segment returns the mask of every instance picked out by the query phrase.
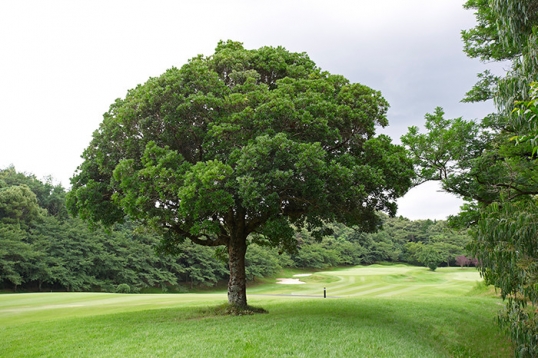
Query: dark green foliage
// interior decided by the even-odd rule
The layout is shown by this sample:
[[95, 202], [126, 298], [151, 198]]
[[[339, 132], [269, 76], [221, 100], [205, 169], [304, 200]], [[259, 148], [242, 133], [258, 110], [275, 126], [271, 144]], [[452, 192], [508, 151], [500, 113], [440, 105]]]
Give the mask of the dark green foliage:
[[[538, 258], [536, 247], [536, 196], [538, 192], [536, 170], [536, 158], [538, 131], [536, 100], [538, 96], [535, 83], [538, 79], [538, 0], [485, 0], [473, 5], [479, 14], [489, 13], [481, 22], [490, 27], [489, 35], [495, 32], [496, 36], [482, 46], [497, 55], [497, 59], [510, 59], [510, 67], [506, 75], [498, 79], [493, 97], [504, 125], [497, 127], [490, 156], [496, 159], [495, 167], [500, 169], [489, 173], [496, 179], [495, 186], [500, 194], [492, 202], [479, 202], [475, 209], [471, 208], [463, 215], [468, 217], [472, 214], [475, 219], [473, 250], [482, 263], [481, 270], [487, 282], [499, 288], [503, 297], [507, 299], [506, 309], [500, 316], [500, 322], [507, 329], [515, 343], [516, 355], [522, 357], [535, 357], [538, 353], [538, 328], [536, 314], [538, 299], [536, 262]], [[483, 185], [487, 191], [493, 187], [490, 180]]]
[[253, 281], [256, 277], [260, 278], [273, 276], [279, 272], [284, 267], [292, 266], [292, 262], [288, 254], [284, 253], [279, 255], [276, 250], [255, 244], [251, 244], [246, 254], [246, 273], [248, 281]]
[[187, 241], [177, 246], [177, 255], [167, 257], [181, 268], [182, 275], [180, 275], [181, 281], [187, 284], [192, 288], [200, 285], [209, 286], [213, 286], [218, 282], [228, 278], [228, 271], [225, 263], [216, 257], [214, 248], [205, 247], [196, 245], [189, 241]]
[[431, 271], [435, 271], [437, 269], [438, 265], [437, 260], [430, 260], [429, 262], [428, 260], [427, 266]]
[[[95, 290], [115, 291], [117, 285], [121, 283], [128, 284], [133, 292], [149, 287], [174, 287], [183, 279], [183, 275], [187, 270], [179, 260], [169, 257], [157, 256], [154, 251], [160, 239], [153, 234], [130, 222], [115, 227], [111, 230], [105, 231], [99, 229], [89, 230], [86, 224], [81, 221], [45, 209], [50, 201], [38, 199], [40, 194], [42, 199], [47, 197], [47, 193], [53, 193], [58, 199], [58, 208], [64, 207], [65, 194], [61, 187], [51, 187], [48, 182], [43, 183], [31, 175], [18, 173], [11, 167], [0, 171], [2, 187], [0, 191], [0, 207], [3, 213], [0, 222], [0, 287], [15, 289], [19, 288], [40, 290], [44, 287], [72, 291]], [[225, 266], [213, 258], [210, 264], [202, 264], [200, 271], [214, 272], [216, 265], [220, 276], [213, 283], [225, 276]], [[201, 255], [192, 255], [191, 262], [195, 265], [203, 260]], [[212, 257], [212, 253], [208, 252], [203, 255]], [[31, 184], [35, 194], [27, 184]]]
[[32, 265], [32, 258], [36, 255], [27, 241], [26, 233], [22, 230], [12, 225], [0, 224], [0, 280], [10, 284], [16, 290], [18, 286], [26, 282], [28, 273], [31, 269]]
[[492, 0], [468, 0], [463, 7], [474, 10], [477, 24], [474, 28], [462, 31], [462, 37], [464, 44], [464, 50], [467, 55], [472, 58], [478, 58], [483, 61], [498, 61], [510, 59], [517, 55], [519, 51], [513, 47], [506, 48], [502, 42], [497, 23], [498, 17], [491, 5]]
[[[7, 197], [23, 198], [19, 200], [4, 200], [4, 213], [17, 213], [3, 216], [5, 220], [0, 222], [0, 288], [30, 290], [104, 291], [117, 292], [120, 285], [122, 291], [137, 292], [148, 290], [177, 291], [215, 286], [228, 278], [227, 255], [226, 251], [194, 244], [188, 240], [176, 245], [173, 256], [156, 253], [163, 240], [152, 231], [130, 220], [106, 230], [95, 227], [91, 230], [79, 219], [54, 215], [38, 205], [37, 195], [24, 184], [30, 182], [37, 192], [47, 192], [38, 185], [48, 186], [32, 176], [16, 172], [13, 167], [0, 172], [9, 184], [3, 184], [3, 190], [17, 188], [13, 192], [23, 195]], [[419, 243], [423, 245], [458, 247], [452, 251], [448, 250], [441, 260], [440, 264], [452, 264], [458, 254], [463, 253], [466, 238], [446, 228], [445, 223], [440, 221], [412, 221], [402, 218], [393, 218], [380, 214], [379, 219], [383, 224], [383, 230], [377, 233], [365, 233], [341, 224], [327, 224], [325, 232], [332, 232], [320, 240], [304, 228], [295, 230], [294, 237], [299, 246], [294, 254], [280, 252], [255, 237], [250, 237], [245, 264], [246, 276], [249, 281], [275, 275], [284, 267], [313, 268], [319, 269], [346, 265], [369, 264], [383, 261], [420, 263], [409, 249], [407, 243]], [[60, 192], [59, 199], [66, 196]]]
[[10, 187], [17, 187], [24, 186], [28, 187], [35, 196], [38, 204], [42, 208], [47, 210], [48, 214], [56, 217], [63, 218], [67, 218], [67, 211], [65, 205], [65, 189], [60, 185], [53, 185], [53, 179], [49, 177], [44, 182], [37, 179], [34, 175], [30, 174], [17, 172], [13, 166], [0, 170], [0, 189]]
[[414, 127], [402, 140], [413, 154], [418, 171], [425, 180], [441, 180], [444, 189], [463, 198], [466, 202], [460, 214], [451, 220], [453, 225], [470, 229], [473, 240], [470, 246], [473, 256], [478, 259], [480, 270], [487, 284], [494, 284], [506, 300], [506, 309], [498, 319], [510, 334], [515, 344], [516, 355], [520, 357], [535, 357], [538, 353], [538, 327], [535, 315], [538, 302], [537, 276], [536, 223], [538, 184], [536, 154], [538, 150], [538, 96], [536, 83], [538, 76], [538, 0], [467, 0], [465, 7], [476, 10], [477, 26], [462, 33], [466, 54], [484, 61], [507, 61], [504, 67], [508, 69], [504, 76], [495, 76], [488, 72], [479, 75], [479, 82], [467, 95], [466, 102], [494, 99], [498, 112], [486, 117], [479, 123], [465, 122], [460, 119], [444, 120], [441, 113], [435, 121], [427, 115], [427, 134], [419, 134]]
[[117, 286], [115, 292], [118, 293], [130, 293], [131, 291], [130, 286], [126, 284], [121, 284]]
[[71, 212], [89, 221], [110, 226], [128, 216], [159, 232], [163, 238], [162, 250], [176, 253], [178, 245], [187, 240], [203, 246], [226, 246], [230, 276], [228, 296], [230, 304], [246, 305], [245, 255], [249, 238], [291, 253], [297, 250], [293, 227], [306, 228], [317, 240], [326, 234], [322, 222], [341, 222], [368, 232], [377, 230], [380, 223], [376, 211], [396, 214], [396, 199], [408, 191], [414, 173], [406, 152], [401, 146], [392, 144], [388, 136], [375, 134], [376, 126], [386, 126], [388, 104], [378, 91], [321, 70], [303, 53], [292, 53], [281, 47], [266, 47], [247, 51], [240, 42], [221, 41], [211, 56], [197, 56], [180, 68], [173, 68], [135, 88], [111, 105], [83, 156], [84, 160], [72, 180], [73, 188], [68, 197], [68, 206]]
[[433, 244], [429, 245], [425, 245], [421, 243], [408, 243], [407, 248], [408, 250], [418, 262], [427, 267], [432, 271], [435, 271], [439, 265], [439, 264], [443, 262], [445, 258], [444, 254], [437, 245]]
[[31, 191], [29, 187], [23, 184], [24, 185], [9, 186], [0, 189], [0, 222], [6, 225], [25, 226], [31, 221], [37, 218], [41, 213], [35, 194]]
[[481, 270], [486, 282], [494, 285], [500, 289], [501, 296], [506, 300], [506, 306], [499, 316], [499, 322], [510, 334], [516, 345], [517, 355], [523, 357], [535, 357], [538, 353], [538, 320], [536, 308], [538, 304], [538, 272], [537, 257], [538, 243], [536, 239], [538, 234], [538, 206], [534, 197], [528, 197], [517, 201], [505, 202], [500, 205], [496, 203], [489, 206], [483, 210], [474, 235], [473, 248], [482, 262]]
[[[428, 126], [428, 133], [420, 134], [412, 128], [402, 140], [414, 155], [418, 171], [425, 180], [440, 180], [444, 190], [462, 197], [466, 202], [458, 216], [451, 219], [452, 225], [469, 230], [473, 239], [470, 247], [472, 255], [481, 263], [480, 270], [487, 283], [496, 285], [507, 300], [508, 314], [502, 314], [501, 320], [524, 351], [530, 350], [537, 345], [524, 337], [533, 337], [536, 328], [531, 321], [512, 321], [512, 319], [524, 319], [527, 315], [526, 302], [537, 303], [529, 293], [537, 289], [534, 284], [527, 282], [534, 277], [532, 262], [536, 261], [535, 237], [522, 235], [526, 230], [520, 225], [534, 216], [535, 196], [538, 192], [535, 161], [531, 140], [521, 140], [516, 146], [517, 130], [514, 122], [502, 114], [485, 118], [481, 123], [465, 122], [460, 119], [436, 121], [434, 126]], [[451, 242], [444, 239], [442, 245], [436, 244], [438, 250], [452, 251]], [[466, 150], [455, 150], [444, 143], [461, 142], [458, 147]], [[417, 261], [426, 263], [431, 255], [417, 257]], [[518, 256], [515, 252], [525, 252], [528, 256]], [[426, 140], [429, 144], [424, 146]]]
[[[397, 218], [391, 218], [385, 215], [380, 215], [383, 225], [383, 229], [376, 233], [367, 233], [339, 224], [329, 225], [333, 231], [333, 235], [325, 236], [320, 242], [304, 230], [296, 233], [299, 244], [299, 251], [291, 256], [295, 267], [323, 268], [347, 265], [370, 264], [381, 262], [404, 262], [427, 266], [429, 262], [434, 262], [438, 265], [448, 266], [456, 264], [456, 256], [467, 253], [465, 248], [470, 240], [469, 236], [461, 232], [448, 228], [445, 221], [420, 220], [412, 221], [401, 217]], [[430, 259], [419, 259], [416, 247], [425, 249]]]

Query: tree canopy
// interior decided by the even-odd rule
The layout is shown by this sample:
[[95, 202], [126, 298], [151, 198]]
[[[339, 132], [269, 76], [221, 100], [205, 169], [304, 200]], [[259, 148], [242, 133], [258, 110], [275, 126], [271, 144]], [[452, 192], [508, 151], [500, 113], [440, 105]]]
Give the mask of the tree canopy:
[[538, 135], [536, 82], [538, 78], [538, 0], [468, 0], [464, 7], [475, 10], [477, 27], [462, 32], [466, 53], [471, 57], [487, 61], [509, 61], [508, 69], [504, 76], [496, 76], [487, 71], [479, 76], [479, 80], [464, 100], [470, 102], [494, 99], [498, 111], [479, 121], [467, 121], [460, 119], [444, 120], [442, 110], [436, 110], [435, 115], [427, 115], [427, 133], [420, 134], [417, 128], [412, 128], [401, 140], [410, 150], [419, 175], [424, 180], [442, 180], [444, 190], [460, 196], [466, 201], [460, 214], [452, 219], [453, 224], [470, 228], [473, 238], [471, 247], [480, 265], [480, 270], [486, 282], [496, 286], [507, 303], [505, 311], [500, 314], [500, 321], [514, 339], [517, 357], [535, 357], [538, 353], [538, 319], [536, 308], [538, 304], [538, 255], [536, 249], [536, 230], [538, 182], [536, 156]]
[[162, 247], [169, 252], [186, 239], [201, 245], [227, 247], [230, 273], [228, 296], [230, 304], [246, 306], [244, 257], [249, 236], [255, 241], [293, 251], [297, 246], [291, 226], [306, 227], [318, 238], [327, 233], [323, 223], [334, 221], [357, 226], [366, 231], [376, 230], [381, 222], [376, 211], [384, 211], [392, 215], [396, 213], [396, 199], [409, 189], [414, 172], [404, 148], [393, 144], [386, 135], [375, 136], [375, 127], [387, 125], [388, 104], [380, 93], [360, 84], [351, 83], [342, 76], [321, 71], [305, 53], [292, 53], [281, 47], [266, 47], [247, 51], [240, 42], [227, 41], [219, 43], [213, 55], [196, 57], [180, 68], [172, 68], [129, 91], [124, 99], [117, 99], [112, 105], [83, 155], [84, 161], [73, 178], [68, 200], [69, 209], [87, 220], [110, 225], [128, 215], [163, 233]]

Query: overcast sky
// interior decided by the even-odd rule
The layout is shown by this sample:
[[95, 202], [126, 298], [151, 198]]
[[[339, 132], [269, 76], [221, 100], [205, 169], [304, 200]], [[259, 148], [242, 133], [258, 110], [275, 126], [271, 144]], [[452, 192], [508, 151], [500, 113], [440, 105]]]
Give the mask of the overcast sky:
[[[474, 13], [462, 8], [463, 0], [357, 0], [343, 1], [281, 0], [261, 1], [245, 0], [151, 1], [1, 1], [0, 7], [0, 169], [13, 164], [17, 170], [34, 174], [39, 178], [50, 175], [67, 188], [71, 177], [81, 161], [80, 156], [109, 106], [116, 98], [125, 96], [126, 91], [173, 66], [179, 67], [196, 54], [211, 55], [219, 40], [230, 39], [243, 42], [246, 48], [258, 48], [265, 45], [282, 46], [293, 52], [306, 52], [323, 70], [343, 75], [353, 82], [359, 82], [381, 91], [390, 104], [389, 117], [390, 126], [382, 131], [397, 141], [410, 125], [423, 125], [425, 114], [438, 106], [444, 107], [447, 117], [479, 118], [493, 110], [492, 105], [463, 104], [459, 101], [475, 82], [476, 74], [487, 67], [479, 61], [465, 58], [459, 32], [474, 26]], [[461, 201], [450, 195], [438, 192], [436, 182], [415, 188], [399, 201], [399, 214], [412, 219], [443, 219], [457, 212]]]

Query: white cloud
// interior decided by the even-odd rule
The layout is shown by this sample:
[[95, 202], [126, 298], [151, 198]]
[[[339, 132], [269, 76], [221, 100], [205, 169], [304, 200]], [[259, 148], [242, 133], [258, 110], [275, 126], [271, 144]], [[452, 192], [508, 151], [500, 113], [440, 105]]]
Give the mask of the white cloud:
[[440, 220], [446, 219], [449, 215], [453, 215], [457, 213], [457, 209], [463, 204], [463, 200], [453, 195], [441, 190], [441, 185], [437, 182], [428, 182], [410, 190], [405, 197], [398, 200], [399, 207], [398, 214], [413, 220], [435, 219]]

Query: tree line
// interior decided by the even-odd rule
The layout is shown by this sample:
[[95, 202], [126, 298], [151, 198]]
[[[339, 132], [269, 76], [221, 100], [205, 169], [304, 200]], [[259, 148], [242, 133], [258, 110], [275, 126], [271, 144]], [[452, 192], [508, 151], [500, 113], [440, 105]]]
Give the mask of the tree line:
[[[97, 226], [91, 227], [80, 219], [71, 217], [65, 207], [66, 190], [62, 186], [53, 184], [52, 177], [41, 181], [33, 175], [17, 172], [13, 166], [0, 170], [0, 289], [15, 291], [63, 290], [68, 291], [121, 291], [138, 292], [152, 289], [182, 291], [216, 286], [225, 282], [229, 275], [225, 251], [194, 244], [188, 240], [178, 245], [172, 255], [162, 252], [162, 237], [133, 220], [127, 220], [108, 229]], [[290, 254], [250, 240], [246, 258], [246, 274], [249, 281], [273, 275], [284, 267], [321, 269], [345, 265], [371, 264], [379, 262], [406, 262], [411, 264], [436, 265], [456, 265], [465, 254], [464, 247], [470, 239], [465, 235], [448, 229], [445, 221], [420, 220], [413, 221], [400, 217], [392, 218], [379, 213], [383, 226], [377, 233], [366, 233], [356, 228], [334, 223], [326, 224], [333, 233], [318, 240], [305, 228], [295, 230], [296, 250]]]

